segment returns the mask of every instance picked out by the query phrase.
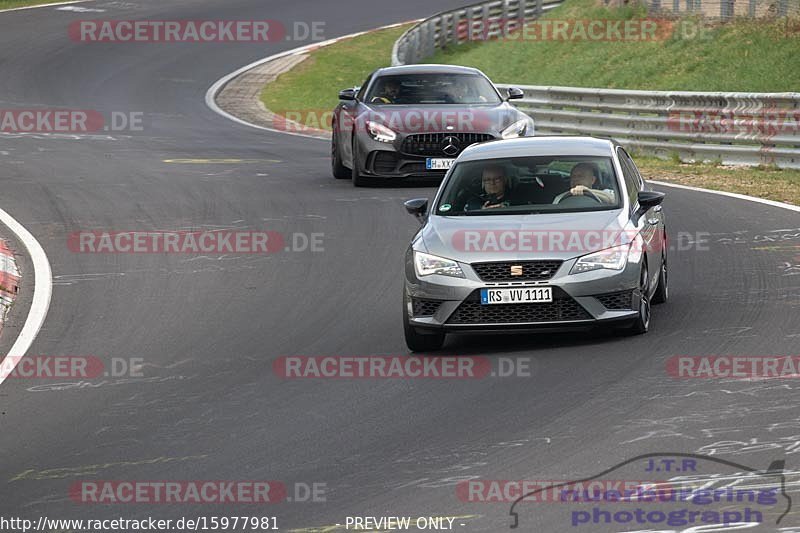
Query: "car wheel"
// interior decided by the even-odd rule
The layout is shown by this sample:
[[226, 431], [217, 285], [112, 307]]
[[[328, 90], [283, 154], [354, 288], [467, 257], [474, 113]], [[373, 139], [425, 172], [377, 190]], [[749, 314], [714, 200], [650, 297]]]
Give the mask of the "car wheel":
[[441, 349], [444, 343], [446, 335], [443, 331], [437, 331], [433, 330], [429, 332], [422, 333], [416, 328], [410, 325], [406, 308], [404, 300], [403, 321], [405, 340], [408, 348], [413, 352], [435, 351]]
[[652, 298], [652, 304], [659, 304], [667, 302], [669, 294], [668, 279], [668, 274], [667, 255], [665, 250], [662, 254], [662, 263], [656, 290]]
[[370, 184], [367, 179], [360, 175], [359, 170], [359, 166], [357, 151], [357, 146], [354, 138], [353, 140], [352, 147], [352, 161], [351, 178], [354, 186], [359, 187], [364, 187]]
[[649, 277], [646, 261], [642, 266], [640, 277], [639, 292], [640, 293], [638, 314], [630, 328], [628, 333], [632, 335], [644, 334], [649, 330], [651, 311], [651, 303], [649, 293], [649, 285], [648, 281]]
[[332, 174], [337, 179], [347, 179], [351, 177], [350, 169], [349, 169], [342, 164], [338, 146], [338, 135], [336, 132], [336, 125], [334, 122], [333, 126], [333, 130], [331, 148], [331, 156]]

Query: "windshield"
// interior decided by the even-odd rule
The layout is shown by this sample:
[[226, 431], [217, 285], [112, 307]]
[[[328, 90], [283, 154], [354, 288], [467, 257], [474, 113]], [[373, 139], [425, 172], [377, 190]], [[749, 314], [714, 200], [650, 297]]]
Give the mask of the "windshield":
[[606, 210], [620, 208], [620, 197], [617, 177], [610, 157], [574, 156], [536, 156], [461, 162], [455, 166], [436, 207], [436, 214], [449, 216], [458, 215], [492, 215], [546, 213]]
[[485, 77], [475, 74], [416, 74], [383, 76], [375, 80], [365, 100], [368, 103], [386, 105], [441, 104], [499, 104], [501, 100], [491, 83]]

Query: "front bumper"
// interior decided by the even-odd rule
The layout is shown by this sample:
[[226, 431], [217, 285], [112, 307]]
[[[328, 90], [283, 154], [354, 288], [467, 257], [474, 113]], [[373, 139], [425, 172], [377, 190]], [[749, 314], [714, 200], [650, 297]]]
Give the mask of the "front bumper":
[[[474, 142], [484, 142], [495, 139], [496, 135], [492, 133], [437, 133], [401, 135], [395, 141], [388, 143], [375, 140], [366, 131], [356, 136], [356, 145], [359, 174], [370, 177], [393, 178], [423, 178], [442, 179], [447, 172], [443, 170], [426, 170], [426, 158], [441, 158], [456, 159], [462, 150]], [[440, 136], [452, 135], [461, 137], [459, 152], [448, 155], [439, 150]], [[412, 137], [422, 139], [412, 141]]]
[[[630, 321], [636, 317], [641, 262], [629, 262], [622, 271], [601, 270], [572, 275], [568, 274], [577, 259], [564, 260], [549, 279], [525, 281], [502, 281], [486, 282], [469, 264], [459, 263], [466, 277], [461, 279], [437, 274], [418, 278], [413, 263], [413, 254], [410, 250], [406, 257], [405, 308], [410, 325], [416, 328], [445, 330], [449, 331], [527, 329], [568, 329], [574, 327], [591, 327], [599, 324]], [[480, 288], [511, 288], [552, 286], [553, 303], [537, 303], [482, 305], [480, 301]]]
[[369, 151], [365, 159], [360, 173], [365, 176], [391, 178], [409, 178], [409, 177], [442, 179], [447, 172], [443, 170], [426, 170], [426, 157], [408, 155], [386, 149]]

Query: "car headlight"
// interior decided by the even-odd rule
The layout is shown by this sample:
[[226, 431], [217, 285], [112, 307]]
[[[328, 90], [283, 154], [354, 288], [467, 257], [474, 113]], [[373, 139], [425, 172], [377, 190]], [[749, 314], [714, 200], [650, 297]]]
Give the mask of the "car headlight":
[[396, 139], [397, 135], [393, 130], [379, 123], [371, 121], [366, 122], [367, 129], [372, 138], [378, 141], [388, 143], [392, 142]]
[[464, 274], [457, 262], [433, 255], [417, 251], [414, 251], [414, 257], [415, 269], [418, 276], [421, 277], [436, 274], [455, 277], [464, 278]]
[[501, 137], [504, 139], [510, 139], [525, 136], [527, 133], [528, 128], [530, 123], [528, 119], [522, 119], [516, 122], [515, 122], [506, 128], [501, 132]]
[[606, 249], [580, 257], [569, 273], [574, 274], [602, 269], [617, 270], [623, 270], [627, 264], [629, 254], [631, 247], [630, 243]]

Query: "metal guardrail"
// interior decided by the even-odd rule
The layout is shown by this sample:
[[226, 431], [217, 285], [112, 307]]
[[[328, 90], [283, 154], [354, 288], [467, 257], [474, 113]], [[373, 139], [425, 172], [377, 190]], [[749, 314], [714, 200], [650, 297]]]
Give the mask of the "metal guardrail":
[[515, 26], [537, 19], [543, 13], [561, 4], [563, 0], [491, 0], [440, 13], [422, 21], [408, 30], [395, 42], [392, 53], [392, 66], [417, 63], [426, 58], [431, 56], [439, 49], [473, 40], [476, 33], [481, 35], [481, 39], [491, 38], [500, 33], [511, 31]]
[[[537, 134], [579, 134], [614, 138], [629, 147], [644, 153], [663, 156], [677, 154], [684, 160], [713, 160], [728, 164], [761, 164], [800, 169], [800, 93], [711, 93], [672, 91], [650, 91], [514, 85], [524, 90], [525, 98], [517, 101], [519, 108], [535, 119]], [[512, 86], [499, 84], [498, 89]]]
[[[533, 117], [539, 134], [579, 134], [614, 138], [623, 144], [642, 153], [661, 156], [677, 155], [684, 160], [711, 160], [729, 164], [763, 164], [800, 169], [800, 93], [721, 93], [625, 90], [513, 85], [522, 88], [526, 97], [517, 106]], [[499, 32], [509, 31], [509, 22], [532, 21], [548, 10], [561, 4], [561, 0], [492, 0], [441, 13], [423, 21], [405, 32], [395, 43], [392, 55], [392, 65], [419, 63], [440, 49], [472, 40], [475, 27], [480, 32], [492, 27], [492, 21], [501, 21]], [[748, 6], [762, 5], [766, 0], [748, 0]], [[800, 0], [776, 0], [783, 7]], [[485, 32], [480, 40], [493, 37]], [[693, 8], [701, 5], [699, 0], [694, 0]], [[724, 0], [731, 7], [735, 0]], [[659, 5], [664, 7], [668, 0], [663, 0]], [[512, 84], [497, 87], [507, 88]]]
[[[738, 17], [757, 18], [794, 17], [800, 16], [800, 0], [643, 0], [651, 15], [700, 15], [707, 19], [720, 20], [730, 20]], [[607, 4], [614, 0], [606, 0]]]

